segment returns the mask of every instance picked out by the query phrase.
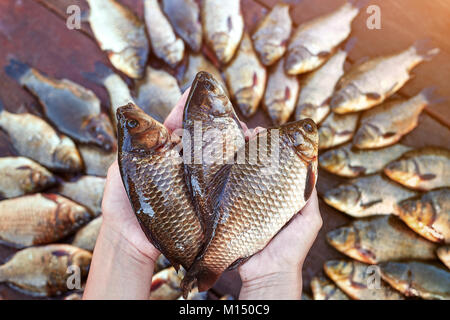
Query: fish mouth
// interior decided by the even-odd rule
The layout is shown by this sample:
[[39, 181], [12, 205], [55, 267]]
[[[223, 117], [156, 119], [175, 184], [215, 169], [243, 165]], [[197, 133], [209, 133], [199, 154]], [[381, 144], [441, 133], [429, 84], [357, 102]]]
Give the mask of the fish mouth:
[[230, 58], [229, 52], [230, 50], [229, 44], [230, 42], [230, 37], [227, 33], [221, 32], [213, 35], [212, 40], [212, 46], [217, 57], [219, 61], [223, 63], [227, 63]]
[[360, 127], [360, 128], [356, 133], [353, 140], [354, 146], [358, 148], [364, 148], [369, 147], [374, 144], [375, 140], [376, 141], [378, 130], [374, 127], [373, 127], [366, 124]]
[[335, 260], [331, 260], [324, 263], [324, 270], [327, 275], [334, 280], [339, 280], [347, 278], [350, 274], [351, 271], [349, 267], [348, 269], [349, 262], [345, 261]]
[[316, 159], [318, 154], [318, 131], [317, 126], [312, 119], [304, 119], [298, 121], [292, 122], [284, 125], [280, 127], [281, 132], [287, 135], [298, 156], [305, 161], [308, 162], [312, 161]]
[[329, 244], [331, 245], [340, 251], [346, 251], [346, 250], [351, 248], [352, 244], [354, 243], [356, 239], [356, 235], [355, 231], [353, 227], [342, 227], [331, 231], [327, 233], [326, 238]]
[[287, 74], [291, 75], [295, 75], [303, 72], [309, 69], [308, 65], [310, 61], [314, 56], [309, 50], [304, 47], [299, 47], [293, 49], [288, 55], [285, 61], [284, 67]]
[[324, 201], [331, 206], [343, 212], [347, 211], [355, 206], [358, 202], [360, 198], [360, 193], [356, 186], [352, 185], [341, 185], [336, 188], [331, 189], [327, 191], [324, 195]]
[[343, 169], [344, 167], [345, 154], [336, 150], [330, 150], [330, 151], [323, 153], [319, 158], [319, 164], [324, 168], [332, 171], [337, 172]]

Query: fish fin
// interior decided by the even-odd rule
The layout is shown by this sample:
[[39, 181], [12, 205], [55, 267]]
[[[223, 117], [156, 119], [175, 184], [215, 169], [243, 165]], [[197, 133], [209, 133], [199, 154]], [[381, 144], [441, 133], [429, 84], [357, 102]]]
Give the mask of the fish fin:
[[446, 102], [447, 99], [436, 94], [435, 92], [437, 88], [436, 86], [431, 86], [433, 87], [429, 87], [422, 90], [420, 94], [425, 97], [425, 98], [429, 104], [437, 104]]
[[382, 135], [382, 137], [388, 139], [386, 138], [390, 138], [398, 134], [395, 132], [387, 132]]
[[357, 37], [351, 37], [347, 42], [344, 48], [344, 51], [347, 53], [349, 53], [355, 46], [357, 42]]
[[371, 207], [379, 203], [383, 202], [383, 200], [381, 199], [377, 200], [376, 200], [366, 203], [362, 203], [360, 204], [362, 208], [366, 209]]
[[15, 59], [10, 59], [9, 63], [4, 69], [7, 75], [16, 80], [20, 82], [20, 79], [30, 70], [30, 66], [27, 64]]
[[336, 133], [337, 136], [345, 136], [351, 134], [353, 134], [354, 131], [349, 130], [346, 130]]
[[434, 174], [422, 174], [421, 176], [420, 174], [420, 179], [424, 181], [427, 181], [432, 180], [436, 178], [436, 175]]
[[354, 7], [358, 9], [361, 9], [368, 5], [369, 1], [370, 0], [349, 0], [349, 3]]
[[418, 55], [422, 57], [424, 60], [429, 61], [436, 55], [440, 53], [440, 49], [432, 45], [431, 40], [429, 39], [423, 39], [415, 42], [413, 45]]
[[361, 174], [365, 174], [366, 170], [366, 168], [362, 166], [353, 166], [349, 165], [349, 168], [353, 171], [360, 175]]
[[308, 166], [307, 170], [307, 174], [305, 183], [304, 198], [305, 201], [308, 201], [314, 189], [316, 182], [316, 175], [314, 171], [313, 163], [309, 163]]
[[316, 55], [320, 58], [327, 58], [330, 54], [330, 52], [328, 51], [322, 51], [320, 52]]
[[366, 93], [366, 97], [370, 100], [379, 100], [381, 97], [381, 95], [377, 93]]
[[183, 279], [181, 283], [181, 288], [183, 292], [183, 297], [186, 299], [189, 293], [192, 289], [196, 281], [199, 293], [200, 292], [209, 290], [215, 283], [220, 275], [213, 272], [202, 266], [199, 260], [196, 261], [188, 271]]
[[84, 72], [82, 73], [83, 77], [92, 82], [98, 84], [103, 85], [106, 78], [114, 73], [109, 67], [104, 64], [100, 62], [96, 62], [95, 65], [95, 71], [93, 72]]
[[248, 261], [253, 255], [246, 257], [237, 259], [237, 260], [232, 263], [227, 269], [227, 271], [229, 271], [233, 270], [237, 268], [241, 265]]

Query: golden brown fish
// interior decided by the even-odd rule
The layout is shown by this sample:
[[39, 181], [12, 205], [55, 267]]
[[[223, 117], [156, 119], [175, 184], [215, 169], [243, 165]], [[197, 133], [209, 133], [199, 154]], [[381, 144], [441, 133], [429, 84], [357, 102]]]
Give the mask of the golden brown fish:
[[357, 127], [359, 115], [355, 113], [351, 114], [340, 115], [332, 113], [324, 120], [319, 129], [319, 149], [326, 149], [334, 147], [340, 145], [349, 141], [352, 139]]
[[101, 216], [90, 222], [76, 233], [73, 242], [72, 240], [72, 245], [83, 249], [92, 252], [94, 251], [95, 246], [98, 235], [99, 234], [103, 219]]
[[224, 88], [228, 93], [226, 85], [223, 79], [219, 70], [202, 54], [194, 54], [190, 53], [188, 57], [187, 67], [185, 72], [180, 82], [180, 86], [183, 92], [189, 88], [194, 80], [196, 76], [199, 72], [204, 71], [209, 73], [218, 81], [223, 85]]
[[321, 276], [322, 277], [314, 277], [311, 281], [311, 288], [313, 295], [314, 300], [349, 300], [349, 297], [331, 281], [326, 278]]
[[435, 259], [436, 244], [433, 243], [421, 237], [409, 229], [404, 223], [394, 216], [381, 216], [355, 220], [347, 226], [342, 227], [329, 232], [327, 235], [327, 241], [336, 249], [352, 258], [365, 263], [374, 264], [382, 262], [406, 259], [415, 259], [428, 260]]
[[170, 261], [163, 255], [161, 253], [155, 263], [154, 272], [155, 273], [157, 273], [162, 270], [170, 267], [171, 265]]
[[198, 3], [194, 0], [163, 0], [162, 3], [164, 12], [170, 21], [177, 34], [185, 41], [194, 52], [199, 52], [202, 47], [202, 28], [200, 16], [200, 9]]
[[204, 39], [207, 45], [215, 54], [218, 60], [223, 64], [227, 64], [233, 57], [238, 47], [243, 35], [244, 27], [244, 22], [241, 10], [240, 0], [229, 0], [225, 1], [221, 0], [205, 0], [201, 2], [201, 13], [204, 36]]
[[269, 66], [275, 63], [283, 56], [286, 51], [287, 45], [292, 29], [292, 20], [289, 13], [289, 4], [280, 3], [275, 5], [272, 9], [262, 20], [257, 27], [255, 32], [253, 33], [252, 38], [255, 49], [261, 61], [265, 66]]
[[135, 105], [130, 104], [119, 109], [117, 115], [119, 126], [119, 165], [123, 182], [133, 209], [144, 232], [155, 247], [171, 261], [172, 265], [177, 268], [181, 264], [185, 269], [189, 268], [203, 243], [203, 231], [198, 217], [191, 200], [188, 188], [185, 183], [183, 163], [177, 147], [177, 141], [173, 140], [168, 131], [163, 125], [147, 115]]
[[356, 148], [365, 149], [370, 149], [383, 147], [391, 145], [397, 142], [405, 135], [413, 130], [418, 125], [419, 117], [423, 109], [428, 105], [432, 103], [432, 89], [425, 89], [418, 95], [410, 99], [400, 99], [388, 101], [384, 104], [364, 112], [361, 117], [361, 124], [353, 139], [353, 143]]
[[92, 30], [101, 49], [106, 52], [112, 65], [116, 68], [132, 78], [142, 78], [150, 49], [148, 40], [146, 34], [144, 23], [127, 7], [115, 0], [87, 0], [90, 7], [89, 22]]
[[28, 246], [52, 243], [57, 241], [74, 232], [82, 226], [89, 222], [94, 216], [90, 211], [74, 202], [61, 196], [54, 194], [35, 194], [12, 199], [0, 201], [0, 240], [19, 246]]
[[348, 52], [343, 50], [338, 50], [322, 67], [308, 75], [302, 84], [302, 88], [299, 95], [296, 108], [296, 119], [298, 120], [310, 118], [318, 124], [324, 120], [330, 111], [329, 102], [337, 82], [344, 73], [344, 64], [346, 60]]
[[234, 160], [235, 152], [245, 145], [245, 138], [242, 127], [230, 101], [219, 82], [215, 80], [211, 74], [204, 72], [199, 72], [192, 86], [184, 111], [183, 128], [187, 131], [183, 138], [183, 155], [185, 167], [185, 177], [196, 211], [200, 216], [205, 231], [204, 236], [206, 243], [210, 240], [217, 224], [218, 217], [214, 209], [216, 204], [214, 196], [226, 181], [226, 176], [221, 176], [221, 181], [216, 179], [217, 173], [225, 167], [229, 166], [230, 161]]
[[101, 105], [100, 101], [91, 90], [85, 88], [69, 80], [65, 79], [59, 80], [48, 77], [26, 64], [13, 59], [5, 69], [7, 74], [15, 79], [23, 86], [38, 98], [47, 119], [61, 132], [70, 137], [77, 142], [85, 144], [93, 144], [108, 151], [112, 149], [115, 139], [112, 126], [108, 116], [101, 112]]
[[101, 206], [103, 194], [105, 183], [105, 179], [101, 177], [89, 176], [81, 176], [75, 181], [67, 182], [63, 182], [56, 192], [82, 205], [88, 209], [97, 216], [101, 214]]
[[176, 79], [166, 71], [155, 69], [149, 66], [147, 69], [145, 78], [137, 82], [136, 85], [137, 96], [136, 100], [140, 108], [149, 115], [158, 121], [163, 122], [180, 99], [182, 94]]
[[2, 157], [0, 160], [0, 199], [5, 198], [11, 198], [21, 196], [25, 194], [38, 192], [51, 186], [57, 183], [54, 175], [46, 169], [34, 161], [24, 157]]
[[446, 149], [429, 147], [408, 152], [399, 159], [388, 164], [384, 171], [387, 176], [393, 180], [409, 188], [425, 191], [437, 188], [446, 187], [450, 187], [450, 151]]
[[325, 202], [329, 205], [351, 216], [358, 218], [374, 215], [383, 215], [395, 213], [395, 205], [400, 201], [417, 195], [417, 193], [402, 187], [392, 182], [388, 179], [380, 175], [376, 174], [371, 176], [356, 178], [326, 191], [323, 197]]
[[0, 101], [0, 127], [9, 137], [15, 150], [21, 155], [34, 160], [53, 171], [62, 172], [79, 172], [82, 168], [82, 161], [75, 145], [71, 139], [63, 135], [58, 134], [52, 127], [39, 117], [28, 113], [17, 114], [11, 113], [3, 109], [2, 103]]
[[111, 165], [117, 158], [117, 147], [116, 145], [112, 152], [107, 152], [99, 148], [93, 146], [83, 145], [79, 145], [79, 150], [84, 163], [85, 171], [87, 175], [106, 177], [108, 169]]
[[112, 70], [105, 65], [98, 61], [95, 65], [95, 71], [91, 73], [85, 72], [83, 74], [85, 78], [104, 87], [107, 91], [110, 99], [110, 114], [113, 121], [115, 131], [117, 127], [117, 123], [115, 115], [118, 108], [130, 102], [134, 103], [134, 99], [131, 94], [130, 90], [128, 86], [122, 78]]
[[247, 33], [244, 33], [240, 46], [234, 58], [227, 66], [224, 70], [224, 75], [234, 103], [245, 117], [250, 117], [256, 112], [261, 100], [263, 97], [267, 79], [267, 75], [265, 67], [260, 62], [253, 48], [252, 43]]
[[411, 77], [410, 73], [412, 69], [422, 62], [430, 59], [439, 52], [439, 49], [430, 49], [428, 45], [423, 41], [419, 41], [406, 50], [389, 56], [381, 56], [356, 65], [346, 74], [342, 77], [338, 84], [334, 95], [331, 102], [331, 107], [334, 112], [341, 114], [369, 109], [370, 108], [379, 104], [398, 91]]
[[394, 288], [406, 296], [414, 296], [429, 300], [450, 300], [450, 272], [446, 269], [436, 264], [417, 261], [411, 261], [409, 262], [388, 262], [380, 264], [382, 278]]
[[406, 152], [411, 150], [412, 148], [401, 144], [397, 144], [393, 146], [381, 149], [373, 150], [361, 150], [355, 149], [351, 143], [349, 143], [341, 147], [330, 150], [320, 155], [319, 160], [320, 167], [334, 174], [344, 177], [354, 178], [360, 176], [373, 174], [382, 171], [387, 164], [396, 159]]
[[446, 265], [449, 270], [450, 268], [450, 246], [445, 246], [438, 248], [436, 252], [440, 260]]
[[396, 207], [396, 214], [413, 230], [430, 241], [450, 243], [450, 188], [445, 188], [443, 189], [435, 190], [410, 199], [401, 201]]
[[52, 244], [46, 246], [34, 247], [21, 250], [14, 254], [9, 261], [0, 266], [0, 282], [7, 282], [21, 289], [40, 296], [53, 296], [69, 291], [68, 287], [69, 277], [73, 276], [75, 271], [74, 267], [79, 268], [79, 275], [82, 280], [86, 278], [89, 270], [92, 254], [90, 252], [65, 244]]
[[[318, 137], [316, 125], [311, 119], [291, 123], [261, 132], [238, 152], [236, 163], [225, 170], [221, 170], [218, 177], [228, 177], [225, 187], [217, 197], [217, 207], [219, 220], [214, 237], [204, 252], [200, 255], [183, 280], [182, 286], [185, 297], [196, 278], [200, 292], [211, 288], [223, 271], [230, 267], [234, 267], [264, 248], [282, 227], [288, 223], [292, 217], [302, 209], [314, 189], [317, 175], [317, 151]], [[259, 218], [254, 219], [256, 213]]]
[[342, 290], [353, 299], [360, 300], [404, 300], [403, 296], [381, 280], [378, 278], [380, 277], [378, 268], [374, 266], [369, 266], [355, 261], [341, 260], [332, 260], [326, 262], [324, 266], [324, 271], [336, 284]]
[[182, 294], [181, 287], [180, 289], [181, 277], [177, 273], [176, 269], [172, 267], [167, 269], [166, 269], [159, 272], [153, 276], [152, 280], [150, 296], [150, 300], [175, 300], [179, 298]]
[[286, 72], [291, 75], [295, 75], [311, 71], [321, 66], [333, 53], [340, 44], [347, 39], [351, 32], [351, 26], [352, 22], [359, 13], [360, 7], [364, 5], [364, 1], [349, 1], [340, 7], [335, 11], [302, 24], [294, 31], [288, 46], [285, 67]]
[[300, 88], [299, 82], [297, 78], [298, 77], [286, 75], [283, 68], [285, 60], [281, 59], [270, 69], [263, 104], [266, 111], [274, 124], [278, 125], [286, 123], [294, 110]]

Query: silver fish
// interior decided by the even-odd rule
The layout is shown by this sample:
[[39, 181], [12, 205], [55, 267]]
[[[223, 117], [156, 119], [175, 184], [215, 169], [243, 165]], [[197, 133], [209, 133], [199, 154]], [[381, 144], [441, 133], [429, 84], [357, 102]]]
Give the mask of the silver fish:
[[331, 231], [327, 234], [327, 242], [342, 253], [352, 258], [365, 263], [372, 264], [388, 261], [394, 261], [406, 259], [410, 259], [431, 260], [436, 258], [435, 252], [437, 245], [421, 237], [406, 226], [401, 220], [394, 216], [380, 216], [355, 220], [348, 225]]
[[200, 16], [200, 9], [198, 3], [194, 0], [163, 0], [162, 3], [164, 11], [174, 28], [176, 32], [189, 46], [194, 52], [199, 52], [202, 46], [202, 28]]
[[244, 33], [240, 46], [233, 60], [225, 67], [224, 72], [225, 78], [233, 99], [235, 103], [245, 117], [250, 117], [256, 112], [261, 100], [263, 97], [267, 79], [267, 75], [265, 67], [260, 62], [255, 52], [251, 41], [247, 33]]
[[205, 42], [213, 51], [219, 61], [223, 64], [227, 64], [233, 57], [238, 47], [242, 37], [244, 29], [244, 22], [241, 10], [240, 0], [229, 0], [225, 1], [221, 0], [205, 0], [201, 2], [201, 13], [204, 36]]
[[132, 78], [142, 78], [150, 49], [148, 40], [146, 34], [144, 23], [128, 8], [115, 0], [87, 0], [90, 7], [89, 22], [93, 32], [101, 49], [106, 52], [113, 66], [127, 75]]
[[0, 240], [19, 246], [28, 246], [52, 243], [57, 241], [73, 233], [94, 218], [94, 214], [80, 205], [62, 196], [54, 194], [33, 194], [11, 199], [0, 201]]
[[449, 270], [450, 268], [450, 246], [445, 246], [438, 248], [436, 252], [440, 260], [446, 265]]
[[374, 215], [380, 215], [391, 214], [395, 212], [395, 205], [400, 201], [417, 195], [417, 193], [402, 187], [379, 175], [375, 174], [370, 176], [357, 178], [326, 191], [323, 197], [325, 202], [329, 205], [351, 216], [359, 218]]
[[292, 30], [292, 20], [289, 13], [289, 5], [284, 3], [277, 3], [272, 9], [262, 20], [259, 24], [255, 32], [253, 33], [252, 38], [255, 49], [262, 63], [266, 66], [270, 66], [279, 60], [285, 53], [287, 48], [287, 44]]
[[75, 181], [62, 183], [58, 189], [58, 193], [84, 206], [96, 215], [101, 215], [101, 206], [103, 194], [105, 183], [105, 179], [101, 177], [89, 176], [82, 176]]
[[412, 69], [422, 62], [430, 59], [435, 55], [439, 53], [439, 49], [435, 48], [431, 49], [423, 41], [419, 41], [406, 50], [389, 56], [384, 56], [375, 58], [355, 66], [346, 74], [342, 77], [338, 84], [334, 95], [331, 102], [331, 107], [333, 111], [340, 114], [364, 110], [368, 109], [381, 103], [400, 89], [411, 77], [410, 73]]
[[21, 155], [32, 159], [46, 167], [54, 171], [67, 172], [77, 172], [81, 170], [82, 166], [82, 161], [75, 145], [71, 139], [63, 135], [58, 134], [48, 123], [36, 116], [28, 113], [18, 114], [11, 113], [5, 110], [0, 101], [0, 128], [6, 132], [10, 139], [16, 151]]
[[355, 149], [351, 143], [349, 143], [341, 147], [330, 150], [320, 155], [319, 160], [319, 165], [324, 169], [334, 174], [344, 177], [353, 178], [365, 175], [369, 175], [383, 171], [384, 167], [393, 160], [395, 160], [408, 151], [413, 149], [409, 147], [401, 144], [396, 144], [387, 148], [372, 150], [361, 150]]
[[227, 88], [223, 78], [222, 77], [220, 71], [202, 54], [194, 54], [190, 53], [188, 59], [187, 68], [180, 82], [180, 87], [183, 92], [189, 88], [194, 80], [196, 76], [199, 72], [204, 71], [209, 73], [218, 81], [222, 84], [224, 89], [227, 90]]
[[161, 122], [163, 122], [180, 99], [182, 94], [176, 79], [164, 70], [158, 70], [149, 66], [147, 69], [145, 78], [136, 83], [136, 101], [141, 109], [155, 119]]
[[379, 280], [374, 280], [378, 271], [375, 266], [369, 266], [355, 261], [339, 260], [332, 260], [326, 262], [324, 266], [324, 271], [336, 284], [342, 290], [353, 299], [360, 300], [404, 300], [404, 297], [384, 282]]
[[88, 79], [93, 82], [103, 86], [107, 90], [110, 100], [110, 115], [114, 125], [114, 130], [117, 130], [116, 112], [118, 108], [129, 103], [130, 102], [134, 103], [134, 99], [132, 95], [128, 86], [122, 78], [112, 70], [105, 65], [99, 62], [95, 63], [95, 71], [91, 73], [83, 73], [84, 77]]
[[286, 123], [294, 110], [300, 88], [300, 85], [297, 77], [287, 75], [284, 71], [283, 66], [286, 60], [282, 59], [271, 67], [268, 78], [265, 96], [264, 95], [263, 105], [274, 125], [280, 125]]
[[450, 150], [431, 147], [429, 147], [408, 152], [399, 159], [390, 163], [386, 166], [384, 171], [386, 175], [394, 181], [410, 188], [422, 191], [426, 191], [437, 188], [446, 187], [450, 187]]
[[93, 220], [83, 227], [76, 233], [72, 242], [72, 245], [76, 247], [81, 248], [88, 251], [93, 252], [95, 247], [96, 241], [100, 231], [101, 226], [103, 221], [103, 217], [101, 216]]
[[382, 278], [394, 288], [407, 296], [414, 296], [429, 300], [450, 300], [450, 271], [436, 264], [417, 261], [412, 261], [408, 262], [388, 262], [380, 264]]
[[341, 115], [334, 113], [329, 114], [321, 125], [319, 129], [319, 149], [326, 149], [334, 147], [348, 142], [352, 139], [355, 132], [357, 128], [358, 123], [359, 115], [354, 113], [350, 114]]
[[174, 67], [180, 63], [184, 56], [185, 49], [183, 40], [177, 37], [170, 23], [162, 11], [157, 0], [143, 0], [144, 4], [145, 18], [147, 29], [153, 50], [156, 56], [166, 62], [169, 66]]
[[321, 276], [322, 277], [314, 277], [311, 281], [311, 289], [313, 293], [314, 300], [349, 300], [349, 297], [331, 281], [326, 278]]
[[39, 296], [54, 296], [68, 291], [68, 284], [69, 278], [73, 272], [68, 272], [69, 268], [78, 267], [80, 279], [82, 280], [86, 279], [89, 269], [92, 256], [90, 252], [65, 244], [52, 244], [46, 246], [34, 247], [21, 250], [14, 254], [9, 261], [0, 266], [0, 282], [7, 282], [21, 289]]
[[83, 160], [86, 174], [95, 176], [106, 177], [108, 170], [111, 165], [117, 158], [117, 148], [111, 152], [107, 152], [99, 148], [92, 146], [84, 145], [80, 145], [79, 148], [80, 153]]
[[330, 111], [329, 101], [334, 91], [337, 82], [344, 73], [344, 65], [348, 52], [343, 50], [338, 50], [321, 68], [311, 73], [303, 82], [296, 108], [296, 120], [310, 118], [318, 124], [324, 120]]
[[411, 99], [402, 99], [392, 100], [362, 113], [360, 126], [353, 139], [353, 143], [356, 148], [365, 149], [370, 149], [383, 147], [391, 145], [397, 142], [405, 135], [413, 130], [418, 124], [420, 114], [426, 106], [432, 103], [432, 88], [423, 90], [423, 91]]
[[23, 157], [4, 157], [0, 159], [0, 198], [11, 198], [21, 196], [25, 194], [37, 192], [56, 184], [56, 179], [54, 175], [42, 166], [30, 159]]
[[335, 11], [331, 13], [317, 18], [300, 25], [294, 32], [288, 46], [285, 67], [286, 72], [291, 75], [295, 75], [311, 71], [321, 66], [330, 56], [335, 50], [351, 33], [351, 23], [359, 13], [361, 2], [349, 1]]

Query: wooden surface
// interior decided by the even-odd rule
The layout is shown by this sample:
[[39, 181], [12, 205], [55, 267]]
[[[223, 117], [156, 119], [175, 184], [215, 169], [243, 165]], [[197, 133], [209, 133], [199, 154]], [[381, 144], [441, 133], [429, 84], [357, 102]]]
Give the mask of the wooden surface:
[[[83, 9], [88, 8], [84, 0], [1, 0], [0, 5], [0, 97], [7, 109], [17, 112], [29, 111], [39, 114], [39, 107], [35, 99], [4, 73], [4, 68], [11, 56], [34, 66], [51, 76], [70, 79], [93, 90], [101, 100], [104, 108], [108, 108], [109, 103], [106, 91], [101, 87], [91, 83], [82, 77], [82, 72], [94, 71], [94, 62], [100, 61], [109, 64], [105, 55], [98, 47], [87, 24], [83, 23], [82, 30], [68, 30], [65, 25], [66, 9], [69, 4], [78, 4]], [[390, 53], [403, 49], [419, 39], [428, 38], [443, 50], [432, 62], [421, 65], [414, 71], [415, 77], [401, 91], [402, 96], [412, 96], [425, 87], [434, 86], [438, 88], [437, 92], [449, 101], [428, 108], [421, 116], [419, 127], [406, 137], [403, 142], [416, 147], [432, 145], [450, 148], [450, 114], [449, 110], [450, 92], [449, 76], [450, 72], [450, 38], [447, 34], [450, 30], [450, 2], [446, 0], [372, 0], [368, 3], [380, 5], [382, 16], [382, 30], [370, 30], [365, 26], [368, 14], [363, 11], [354, 23], [353, 34], [359, 40], [350, 55], [349, 64], [357, 62], [364, 57]], [[330, 230], [349, 222], [350, 218], [319, 201], [324, 222], [324, 226], [305, 263], [304, 270], [304, 289], [309, 292], [309, 283], [312, 277], [321, 272], [322, 266], [326, 260], [342, 256], [326, 244], [324, 235]], [[291, 14], [295, 23], [299, 24], [317, 16], [332, 11], [345, 0], [292, 0], [284, 2], [292, 4]], [[273, 0], [242, 0], [242, 6], [248, 32], [252, 32], [259, 21], [277, 1]], [[235, 273], [226, 273], [214, 289], [218, 294], [227, 293], [238, 294], [240, 286], [239, 276]], [[343, 180], [321, 171], [319, 175], [318, 188], [320, 193]], [[0, 285], [0, 298], [31, 298], [4, 285]], [[14, 154], [6, 136], [0, 131], [0, 156]], [[261, 110], [249, 122], [250, 127], [269, 125], [269, 120]], [[142, 0], [120, 0], [142, 17]], [[0, 245], [0, 262], [5, 260], [15, 250]], [[151, 56], [151, 64], [161, 65], [155, 58]]]

